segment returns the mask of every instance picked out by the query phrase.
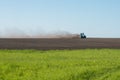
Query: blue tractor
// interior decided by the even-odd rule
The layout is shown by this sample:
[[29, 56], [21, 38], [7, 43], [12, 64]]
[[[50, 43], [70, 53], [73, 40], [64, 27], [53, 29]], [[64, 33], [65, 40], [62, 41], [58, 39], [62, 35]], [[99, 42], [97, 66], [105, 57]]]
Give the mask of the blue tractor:
[[83, 38], [81, 39], [87, 38], [85, 34], [84, 33], [80, 33], [80, 38]]

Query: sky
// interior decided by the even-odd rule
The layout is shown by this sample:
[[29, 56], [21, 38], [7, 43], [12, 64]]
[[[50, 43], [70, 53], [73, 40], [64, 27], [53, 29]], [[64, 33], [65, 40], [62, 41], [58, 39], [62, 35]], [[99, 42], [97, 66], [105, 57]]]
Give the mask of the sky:
[[67, 32], [72, 33], [79, 33], [83, 32], [89, 37], [103, 37], [120, 38], [120, 0], [0, 0], [0, 37], [5, 37], [8, 35], [13, 34], [20, 34], [24, 35], [25, 34], [29, 35], [33, 35], [45, 33]]

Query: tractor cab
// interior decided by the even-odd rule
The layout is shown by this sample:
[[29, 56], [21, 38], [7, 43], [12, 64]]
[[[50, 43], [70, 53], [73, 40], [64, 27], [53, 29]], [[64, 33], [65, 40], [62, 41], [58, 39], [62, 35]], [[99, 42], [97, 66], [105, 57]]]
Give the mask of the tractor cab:
[[86, 38], [86, 35], [84, 33], [80, 33], [80, 38]]

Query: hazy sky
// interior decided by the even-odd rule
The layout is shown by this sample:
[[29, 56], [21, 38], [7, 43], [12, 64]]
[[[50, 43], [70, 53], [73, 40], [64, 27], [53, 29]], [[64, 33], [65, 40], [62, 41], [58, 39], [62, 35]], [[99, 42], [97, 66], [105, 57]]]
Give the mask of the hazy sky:
[[78, 33], [83, 32], [89, 37], [119, 37], [120, 39], [120, 0], [0, 0], [0, 36], [4, 36], [8, 34], [19, 34], [17, 33], [24, 34], [34, 34], [52, 32], [67, 31], [73, 33]]

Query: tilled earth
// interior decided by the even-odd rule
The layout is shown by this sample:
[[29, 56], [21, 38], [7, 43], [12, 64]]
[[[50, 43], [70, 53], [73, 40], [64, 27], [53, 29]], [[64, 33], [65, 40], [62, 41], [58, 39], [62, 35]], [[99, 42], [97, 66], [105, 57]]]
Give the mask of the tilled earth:
[[17, 38], [19, 39], [15, 38], [17, 39], [13, 38], [4, 38], [0, 39], [0, 49], [36, 49], [45, 50], [60, 49], [86, 49], [97, 48], [101, 49], [102, 48], [107, 48], [120, 49], [120, 38], [89, 38], [85, 39], [75, 38], [72, 39], [68, 38], [53, 38], [49, 39], [51, 38], [46, 39], [36, 38]]

